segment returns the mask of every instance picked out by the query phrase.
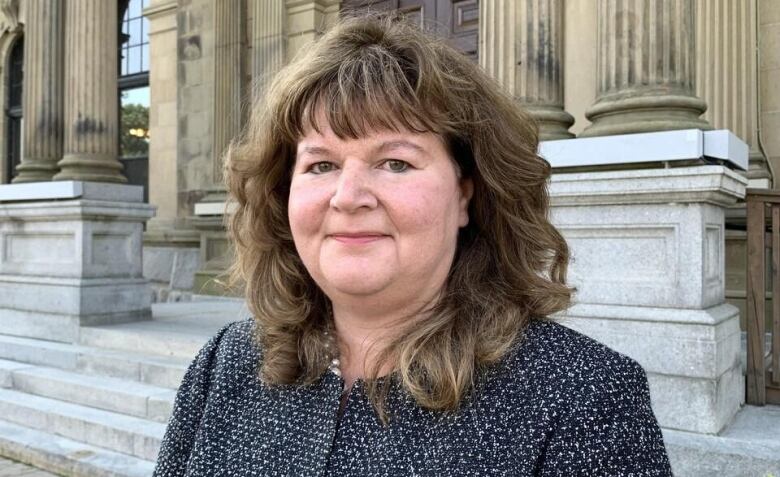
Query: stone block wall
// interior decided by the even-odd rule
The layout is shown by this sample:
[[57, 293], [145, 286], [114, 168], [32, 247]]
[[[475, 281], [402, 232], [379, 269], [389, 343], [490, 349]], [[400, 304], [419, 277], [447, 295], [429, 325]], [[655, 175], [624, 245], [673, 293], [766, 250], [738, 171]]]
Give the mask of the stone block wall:
[[214, 99], [214, 27], [213, 2], [209, 0], [180, 0], [177, 13], [178, 35], [177, 71], [178, 133], [177, 156], [176, 162], [178, 187], [177, 217], [187, 217], [193, 214], [194, 204], [206, 195], [206, 191], [212, 184], [212, 142]]

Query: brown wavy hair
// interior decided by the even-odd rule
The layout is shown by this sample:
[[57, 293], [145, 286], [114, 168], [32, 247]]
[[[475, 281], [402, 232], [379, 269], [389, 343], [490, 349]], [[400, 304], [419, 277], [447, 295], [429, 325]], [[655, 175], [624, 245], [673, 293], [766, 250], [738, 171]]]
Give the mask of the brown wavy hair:
[[327, 367], [330, 358], [323, 333], [330, 327], [330, 302], [308, 274], [294, 246], [286, 210], [297, 142], [307, 127], [318, 128], [316, 117], [321, 111], [338, 138], [359, 138], [381, 129], [433, 132], [443, 137], [462, 173], [474, 181], [474, 193], [469, 206], [469, 224], [460, 230], [453, 264], [439, 301], [419, 320], [401, 330], [383, 350], [367, 378], [367, 394], [384, 423], [388, 419], [383, 406], [391, 380], [375, 380], [383, 363], [393, 364], [395, 379], [424, 409], [454, 411], [473, 387], [482, 370], [504, 357], [530, 319], [540, 319], [569, 307], [572, 289], [565, 284], [569, 252], [565, 240], [550, 222], [547, 183], [551, 170], [549, 163], [537, 155], [538, 126], [478, 65], [442, 40], [392, 16], [342, 18], [312, 46], [305, 49], [272, 80], [264, 96], [252, 106], [248, 127], [226, 152], [225, 180], [237, 207], [227, 220], [236, 255], [231, 271], [232, 283], [242, 283], [249, 307], [257, 323], [257, 339], [262, 350], [260, 376], [269, 386], [313, 383]]

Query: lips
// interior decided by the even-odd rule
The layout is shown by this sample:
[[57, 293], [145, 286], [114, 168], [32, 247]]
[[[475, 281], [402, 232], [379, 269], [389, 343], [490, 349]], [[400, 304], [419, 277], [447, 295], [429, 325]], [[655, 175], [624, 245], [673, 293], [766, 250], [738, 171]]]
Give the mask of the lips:
[[388, 235], [372, 232], [359, 232], [355, 233], [340, 233], [330, 234], [329, 237], [339, 242], [346, 244], [365, 244], [374, 242], [382, 239], [388, 237]]

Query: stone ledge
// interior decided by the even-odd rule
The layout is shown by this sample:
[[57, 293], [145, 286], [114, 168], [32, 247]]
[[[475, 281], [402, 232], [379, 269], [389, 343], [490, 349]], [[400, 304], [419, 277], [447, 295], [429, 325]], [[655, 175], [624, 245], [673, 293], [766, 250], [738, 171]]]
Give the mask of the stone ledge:
[[0, 185], [0, 202], [33, 201], [39, 201], [69, 199], [82, 199], [103, 200], [115, 202], [130, 202], [141, 203], [143, 199], [143, 187], [139, 186], [78, 181], [46, 181], [4, 185]]
[[715, 165], [665, 169], [651, 169], [565, 173], [553, 174], [550, 181], [550, 198], [553, 207], [569, 206], [651, 204], [686, 203], [696, 202], [727, 206], [744, 197], [748, 180], [738, 173], [723, 166]]
[[133, 222], [145, 221], [154, 216], [156, 207], [140, 202], [127, 202], [103, 200], [81, 199], [77, 200], [57, 201], [44, 201], [9, 203], [0, 204], [0, 218], [9, 217], [19, 221], [43, 221], [50, 222], [54, 221], [89, 220], [97, 220], [104, 221], [109, 216], [114, 219], [120, 219]]
[[667, 324], [675, 323], [684, 324], [717, 325], [732, 318], [739, 311], [735, 306], [725, 303], [705, 309], [666, 308], [662, 307], [629, 306], [582, 303], [576, 303], [566, 310], [558, 313], [554, 317], [564, 320], [577, 317], [596, 318], [610, 320], [623, 320], [642, 321]]
[[546, 141], [540, 143], [539, 152], [554, 168], [592, 166], [601, 166], [683, 161], [708, 158], [723, 161], [736, 168], [747, 170], [749, 147], [729, 130], [705, 131], [698, 129], [679, 130], [632, 134], [627, 134]]
[[745, 405], [737, 414], [731, 424], [718, 436], [705, 435], [662, 428], [666, 446], [670, 457], [674, 474], [679, 476], [722, 475], [745, 477], [773, 475], [780, 476], [780, 407], [774, 406], [757, 407]]

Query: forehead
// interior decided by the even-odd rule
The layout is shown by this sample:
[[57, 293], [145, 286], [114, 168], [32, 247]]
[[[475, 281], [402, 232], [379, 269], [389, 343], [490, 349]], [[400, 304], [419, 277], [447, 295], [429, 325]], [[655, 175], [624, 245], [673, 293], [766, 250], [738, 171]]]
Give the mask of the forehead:
[[399, 127], [395, 130], [389, 129], [367, 129], [365, 135], [357, 138], [347, 137], [340, 137], [335, 133], [326, 119], [322, 117], [316, 126], [307, 126], [297, 143], [297, 154], [313, 153], [322, 152], [333, 148], [346, 149], [407, 150], [411, 152], [426, 153], [434, 153], [441, 148], [445, 148], [444, 140], [440, 135], [429, 132], [418, 132]]

